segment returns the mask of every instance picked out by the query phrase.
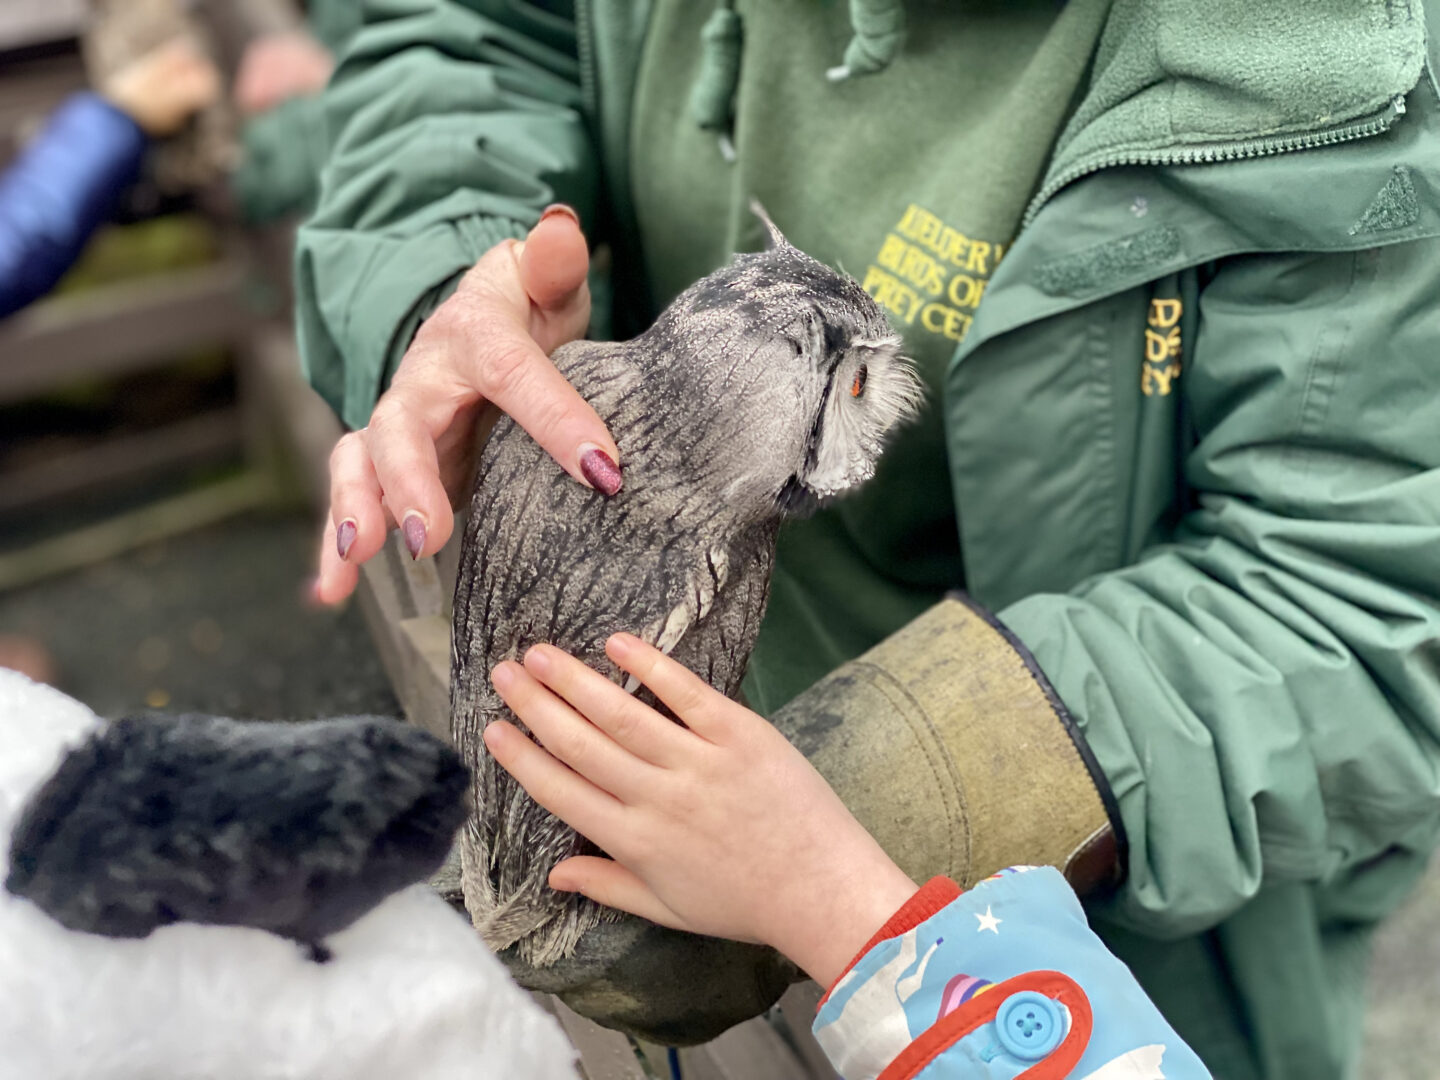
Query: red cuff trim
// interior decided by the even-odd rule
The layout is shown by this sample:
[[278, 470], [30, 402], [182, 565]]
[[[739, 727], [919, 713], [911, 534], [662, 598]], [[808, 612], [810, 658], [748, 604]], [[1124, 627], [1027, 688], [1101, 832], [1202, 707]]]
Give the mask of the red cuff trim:
[[817, 1011], [825, 1005], [836, 986], [868, 952], [881, 942], [908, 932], [945, 908], [962, 894], [960, 887], [949, 878], [938, 876], [931, 879], [914, 894], [871, 938], [852, 959], [819, 1001]]
[[1062, 973], [1051, 971], [1031, 971], [997, 984], [939, 1020], [916, 1039], [880, 1074], [878, 1080], [912, 1080], [943, 1052], [967, 1035], [993, 1021], [1001, 1006], [1013, 994], [1027, 990], [1039, 992], [1065, 1005], [1071, 1013], [1071, 1027], [1064, 1040], [1048, 1056], [1020, 1074], [1017, 1080], [1065, 1080], [1078, 1064], [1089, 1042], [1093, 1026], [1093, 1016], [1088, 997], [1080, 986]]

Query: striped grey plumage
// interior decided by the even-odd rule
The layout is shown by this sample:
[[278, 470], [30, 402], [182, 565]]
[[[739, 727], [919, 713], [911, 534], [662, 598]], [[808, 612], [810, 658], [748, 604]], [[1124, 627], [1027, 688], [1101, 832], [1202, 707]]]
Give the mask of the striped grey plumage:
[[516, 946], [520, 959], [541, 968], [570, 953], [586, 930], [614, 914], [582, 897], [550, 891], [547, 873], [561, 858], [595, 849], [534, 803], [490, 757], [480, 737], [485, 725], [499, 718], [517, 722], [489, 684], [489, 671], [538, 642], [551, 642], [622, 682], [603, 650], [609, 635], [626, 630], [649, 640], [732, 698], [737, 692], [764, 612], [779, 521], [870, 477], [887, 433], [915, 411], [919, 384], [880, 308], [856, 283], [796, 250], [771, 226], [772, 245], [763, 253], [741, 256], [684, 292], [644, 335], [625, 343], [577, 342], [557, 350], [552, 360], [608, 424], [620, 450], [625, 485], [613, 499], [575, 483], [509, 418], [501, 418], [484, 449], [462, 549], [455, 601], [452, 655], [452, 725], [457, 747], [474, 769], [476, 809], [462, 836], [463, 889], [473, 921], [494, 949]]

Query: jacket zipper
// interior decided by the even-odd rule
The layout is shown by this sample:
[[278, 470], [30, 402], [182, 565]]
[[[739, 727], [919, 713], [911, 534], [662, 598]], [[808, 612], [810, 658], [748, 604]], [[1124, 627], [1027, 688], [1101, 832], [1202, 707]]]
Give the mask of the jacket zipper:
[[1310, 134], [1250, 140], [1227, 145], [1159, 151], [1120, 151], [1076, 165], [1048, 181], [1031, 201], [1022, 220], [1021, 229], [1027, 227], [1047, 202], [1064, 187], [1089, 174], [1113, 167], [1138, 166], [1204, 165], [1273, 155], [1328, 146], [1370, 137], [1387, 131], [1406, 110], [1404, 95], [1397, 95], [1383, 112], [1369, 119]]

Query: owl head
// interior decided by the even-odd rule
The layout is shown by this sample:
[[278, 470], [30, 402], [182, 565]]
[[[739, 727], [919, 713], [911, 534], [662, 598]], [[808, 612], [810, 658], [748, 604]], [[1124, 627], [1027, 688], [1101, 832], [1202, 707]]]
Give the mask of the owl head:
[[[727, 502], [800, 515], [871, 478], [888, 436], [918, 412], [924, 390], [911, 362], [901, 354], [902, 341], [879, 306], [856, 281], [793, 247], [758, 204], [751, 204], [769, 234], [764, 251], [740, 255], [684, 292], [653, 327], [663, 351], [695, 354], [682, 376], [698, 384], [688, 391], [715, 411], [703, 420], [727, 445], [709, 450], [728, 461], [734, 473], [720, 491]], [[736, 447], [743, 447], [744, 461], [736, 460]]]

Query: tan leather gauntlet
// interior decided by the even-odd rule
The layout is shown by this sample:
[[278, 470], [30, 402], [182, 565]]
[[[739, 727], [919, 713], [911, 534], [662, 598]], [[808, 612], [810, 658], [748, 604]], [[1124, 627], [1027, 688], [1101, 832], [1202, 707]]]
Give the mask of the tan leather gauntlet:
[[945, 600], [860, 657], [837, 670], [778, 712], [772, 720], [806, 755], [891, 857], [917, 882], [942, 873], [966, 888], [1003, 867], [1020, 864], [1056, 865], [1082, 895], [1118, 882], [1123, 842], [1108, 787], [1071, 718], [1024, 647], [992, 617], [959, 595]]

